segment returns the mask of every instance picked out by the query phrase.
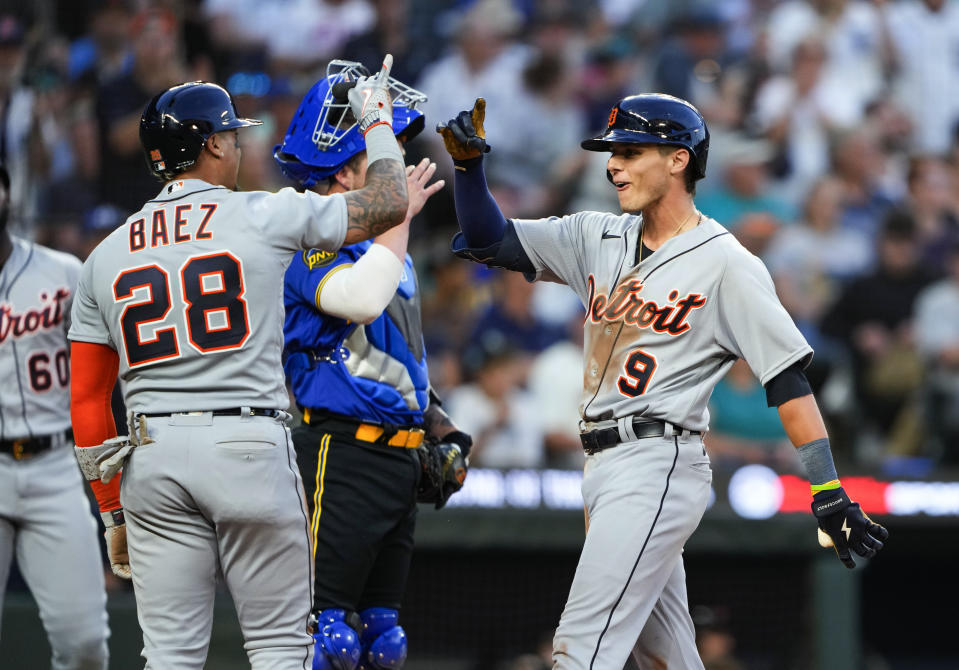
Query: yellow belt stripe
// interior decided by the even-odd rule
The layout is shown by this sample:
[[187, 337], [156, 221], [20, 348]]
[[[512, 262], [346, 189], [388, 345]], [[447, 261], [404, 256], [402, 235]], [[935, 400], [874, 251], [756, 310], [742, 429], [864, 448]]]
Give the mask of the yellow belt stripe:
[[314, 496], [314, 509], [312, 521], [312, 536], [313, 558], [315, 562], [315, 557], [319, 522], [322, 510], [321, 503], [323, 492], [326, 461], [331, 435], [326, 433], [321, 440], [316, 470], [316, 484]]

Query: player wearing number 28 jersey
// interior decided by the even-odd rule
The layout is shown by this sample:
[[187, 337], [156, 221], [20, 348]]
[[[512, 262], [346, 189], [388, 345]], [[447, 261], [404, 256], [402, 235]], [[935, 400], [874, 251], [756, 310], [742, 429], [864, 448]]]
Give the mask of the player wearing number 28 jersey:
[[[114, 572], [133, 579], [148, 668], [202, 668], [208, 648], [217, 575], [221, 572], [234, 599], [250, 662], [254, 670], [310, 668], [313, 644], [307, 628], [311, 602], [312, 575], [305, 503], [285, 420], [288, 402], [281, 362], [284, 272], [295, 252], [306, 247], [330, 250], [367, 239], [401, 222], [407, 207], [405, 171], [392, 131], [390, 106], [366, 107], [389, 96], [377, 77], [358, 82], [354, 114], [364, 120], [371, 154], [367, 187], [351, 194], [326, 197], [284, 189], [277, 193], [235, 192], [240, 156], [238, 129], [259, 122], [238, 118], [231, 97], [218, 85], [196, 82], [170, 88], [150, 102], [141, 121], [141, 140], [151, 170], [165, 182], [159, 194], [96, 248], [84, 264], [73, 309], [74, 413], [80, 466], [96, 492], [105, 523]], [[107, 398], [118, 370], [123, 387], [130, 435], [116, 440]], [[123, 466], [122, 485], [117, 501], [116, 472]]]

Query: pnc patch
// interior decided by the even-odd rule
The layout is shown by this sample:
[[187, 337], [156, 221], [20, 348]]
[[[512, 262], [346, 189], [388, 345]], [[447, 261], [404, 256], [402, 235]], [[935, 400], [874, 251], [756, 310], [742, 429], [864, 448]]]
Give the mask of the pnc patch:
[[323, 250], [312, 250], [303, 252], [303, 259], [309, 270], [311, 270], [331, 264], [336, 257], [336, 253]]

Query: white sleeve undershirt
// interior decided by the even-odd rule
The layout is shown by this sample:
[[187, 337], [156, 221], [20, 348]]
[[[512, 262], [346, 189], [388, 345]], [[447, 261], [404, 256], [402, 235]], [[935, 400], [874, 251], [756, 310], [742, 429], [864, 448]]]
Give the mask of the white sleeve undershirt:
[[404, 265], [390, 249], [383, 245], [374, 243], [354, 264], [345, 264], [330, 272], [318, 288], [316, 300], [318, 308], [327, 314], [360, 323], [368, 324], [375, 320], [390, 302], [398, 287]]

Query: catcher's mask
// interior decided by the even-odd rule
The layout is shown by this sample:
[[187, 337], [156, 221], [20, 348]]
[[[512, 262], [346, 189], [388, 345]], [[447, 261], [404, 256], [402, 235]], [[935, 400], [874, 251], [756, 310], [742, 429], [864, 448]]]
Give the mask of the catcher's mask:
[[141, 116], [139, 134], [147, 163], [154, 176], [163, 181], [167, 181], [194, 165], [206, 141], [213, 133], [261, 124], [260, 120], [239, 118], [234, 101], [226, 90], [213, 83], [196, 81], [173, 86], [160, 93], [149, 102]]
[[602, 135], [582, 141], [581, 148], [592, 151], [610, 151], [614, 143], [632, 143], [670, 145], [685, 148], [690, 152], [690, 162], [693, 166], [695, 180], [702, 179], [705, 174], [709, 143], [709, 133], [704, 119], [698, 110], [689, 102], [670, 95], [656, 93], [630, 96], [623, 99], [611, 110], [607, 127]]
[[[347, 98], [349, 84], [362, 76], [369, 76], [369, 72], [360, 62], [333, 60], [327, 66], [326, 76], [315, 84], [305, 96], [295, 113], [282, 143], [274, 148], [274, 157], [284, 175], [307, 188], [336, 173], [354, 156], [366, 148], [364, 139], [358, 128]], [[427, 100], [426, 95], [390, 76], [388, 82], [393, 104], [393, 129], [396, 136], [410, 140], [424, 128], [425, 118], [415, 107]]]

